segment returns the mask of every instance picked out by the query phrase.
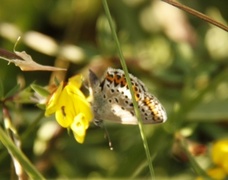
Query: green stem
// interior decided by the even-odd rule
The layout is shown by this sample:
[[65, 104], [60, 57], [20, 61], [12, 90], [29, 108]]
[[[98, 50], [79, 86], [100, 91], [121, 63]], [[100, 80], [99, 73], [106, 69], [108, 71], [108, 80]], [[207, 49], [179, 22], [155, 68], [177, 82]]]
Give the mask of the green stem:
[[106, 0], [102, 0], [103, 2], [104, 9], [108, 20], [115, 43], [116, 44], [120, 59], [120, 62], [126, 77], [126, 80], [129, 87], [132, 98], [133, 103], [136, 116], [138, 120], [138, 124], [142, 140], [143, 140], [144, 147], [147, 158], [149, 168], [151, 177], [152, 179], [155, 178], [154, 169], [153, 170], [152, 160], [149, 149], [147, 141], [145, 135], [143, 126], [143, 122], [141, 116], [135, 97], [134, 93], [130, 79], [127, 67], [122, 51], [114, 26], [112, 20], [111, 15], [109, 10], [108, 5]]
[[45, 179], [36, 169], [27, 158], [15, 145], [11, 140], [6, 134], [2, 128], [0, 126], [0, 140], [5, 147], [7, 148], [11, 155], [15, 157], [20, 163], [31, 179], [34, 179], [41, 180]]

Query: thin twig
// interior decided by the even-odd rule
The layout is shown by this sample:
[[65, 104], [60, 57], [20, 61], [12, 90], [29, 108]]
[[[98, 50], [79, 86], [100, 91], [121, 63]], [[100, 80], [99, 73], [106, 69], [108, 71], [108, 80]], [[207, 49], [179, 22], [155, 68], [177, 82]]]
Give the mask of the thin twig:
[[228, 32], [228, 26], [226, 26], [223, 24], [213, 19], [208, 16], [193, 9], [187, 6], [181, 4], [175, 1], [171, 0], [161, 0], [163, 1], [174, 6], [187, 12], [203, 20], [220, 28]]

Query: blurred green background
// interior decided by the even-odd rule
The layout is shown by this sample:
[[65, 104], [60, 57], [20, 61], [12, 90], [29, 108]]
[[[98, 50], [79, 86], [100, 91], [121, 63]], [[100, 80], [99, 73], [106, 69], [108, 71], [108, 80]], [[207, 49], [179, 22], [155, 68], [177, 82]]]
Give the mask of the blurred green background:
[[[211, 166], [210, 153], [210, 145], [216, 140], [228, 137], [227, 129], [228, 121], [228, 74], [227, 70], [228, 62], [228, 33], [161, 1], [137, 0], [108, 0], [108, 2], [129, 71], [143, 81], [151, 92], [157, 96], [167, 110], [168, 120], [165, 124], [145, 126], [146, 134], [157, 179], [193, 179], [197, 176], [177, 141], [179, 136], [187, 138], [191, 147], [197, 152], [199, 145], [207, 149], [197, 154], [193, 152], [194, 157], [203, 169]], [[2, 0], [0, 8], [0, 47], [12, 51], [18, 36], [22, 36], [16, 48], [17, 51], [25, 51], [32, 56], [35, 61], [44, 65], [55, 65], [68, 68], [67, 73], [35, 72], [23, 72], [17, 67], [12, 64], [8, 65], [7, 61], [0, 59], [0, 80], [6, 93], [19, 82], [26, 88], [33, 82], [42, 86], [48, 85], [52, 78], [66, 79], [74, 74], [81, 73], [86, 77], [90, 68], [100, 76], [108, 66], [120, 68], [117, 53], [104, 12], [101, 1], [97, 0], [26, 0], [22, 1], [8, 0]], [[109, 150], [108, 141], [104, 137], [104, 130], [92, 124], [88, 130], [85, 143], [81, 145], [74, 140], [73, 135], [69, 136], [66, 130], [59, 127], [53, 116], [49, 118], [42, 117], [43, 111], [32, 103], [17, 103], [10, 110], [13, 123], [22, 139], [22, 150], [45, 177], [52, 179], [72, 179], [83, 178], [90, 179], [113, 178], [146, 178], [150, 177], [144, 150], [138, 126], [125, 125], [106, 123], [114, 149], [113, 151]], [[227, 1], [209, 1], [197, 0], [183, 3], [225, 24], [228, 18]], [[12, 168], [12, 161], [5, 147], [0, 143], [0, 177], [7, 179], [11, 178]]]

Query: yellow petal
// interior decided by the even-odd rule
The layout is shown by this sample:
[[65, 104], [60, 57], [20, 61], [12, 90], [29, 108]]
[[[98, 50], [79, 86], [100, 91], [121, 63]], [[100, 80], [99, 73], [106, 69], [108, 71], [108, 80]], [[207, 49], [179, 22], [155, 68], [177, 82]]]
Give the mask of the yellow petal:
[[93, 118], [93, 114], [92, 112], [90, 103], [87, 100], [87, 99], [82, 92], [78, 89], [69, 84], [65, 88], [67, 92], [71, 98], [71, 99], [74, 103], [73, 102], [74, 109], [76, 114], [83, 113], [85, 115], [85, 119], [90, 122]]
[[73, 123], [71, 124], [71, 128], [73, 132], [74, 136], [77, 142], [78, 141], [79, 143], [83, 143], [84, 141], [85, 136], [86, 132], [86, 130], [88, 127], [88, 121], [85, 121], [85, 117], [84, 114], [81, 113], [77, 115], [74, 119]]
[[70, 83], [69, 83], [65, 88], [68, 94], [71, 95], [76, 95], [84, 99], [86, 99], [84, 95], [78, 87], [74, 86], [74, 84]]
[[75, 88], [80, 89], [83, 79], [82, 75], [76, 75], [70, 78], [69, 79], [68, 83], [70, 86], [74, 86]]
[[69, 113], [68, 109], [66, 109], [68, 108], [63, 106], [60, 110], [56, 111], [55, 116], [56, 119], [59, 124], [60, 125], [65, 128], [69, 127], [72, 123], [73, 121], [73, 117], [72, 113]]
[[77, 113], [83, 113], [85, 117], [84, 118], [86, 122], [87, 120], [88, 124], [93, 118], [93, 114], [91, 109], [91, 105], [86, 101], [86, 99], [77, 98], [77, 103], [74, 103], [74, 107], [77, 111]]
[[220, 165], [224, 163], [225, 159], [228, 159], [228, 139], [223, 139], [225, 140], [220, 140], [215, 143], [212, 147], [212, 152], [211, 150], [212, 158], [213, 162], [218, 165]]
[[85, 136], [80, 136], [74, 133], [74, 137], [75, 139], [78, 143], [83, 144], [84, 142]]
[[226, 172], [228, 175], [228, 156], [226, 153], [226, 156], [225, 156], [221, 165], [221, 166]]
[[46, 106], [45, 116], [48, 116], [52, 114], [58, 109], [59, 109], [59, 98], [61, 94], [63, 87], [63, 82], [61, 82], [61, 83], [57, 89], [51, 96]]
[[56, 112], [56, 119], [59, 124], [63, 127], [69, 127], [73, 121], [74, 118], [77, 112], [75, 111], [74, 106], [75, 101], [74, 100], [67, 92], [65, 88], [64, 88], [59, 99], [59, 108]]
[[226, 175], [226, 172], [221, 168], [217, 167], [215, 168], [209, 169], [207, 172], [207, 173], [210, 177], [214, 179], [219, 180], [225, 179]]

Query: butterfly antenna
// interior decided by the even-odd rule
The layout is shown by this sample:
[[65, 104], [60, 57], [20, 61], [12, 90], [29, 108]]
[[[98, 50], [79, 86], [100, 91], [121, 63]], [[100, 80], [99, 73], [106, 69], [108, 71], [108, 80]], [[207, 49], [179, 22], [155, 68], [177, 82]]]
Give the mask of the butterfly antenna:
[[104, 134], [106, 139], [107, 138], [109, 145], [110, 150], [113, 150], [114, 149], [112, 145], [111, 139], [109, 135], [108, 131], [105, 125], [102, 120], [93, 119], [95, 120], [93, 121], [95, 125], [99, 127], [104, 129]]
[[112, 145], [111, 139], [109, 135], [108, 131], [105, 125], [103, 124], [104, 129], [105, 133], [105, 138], [107, 138], [109, 145], [110, 150], [113, 150], [114, 149]]

